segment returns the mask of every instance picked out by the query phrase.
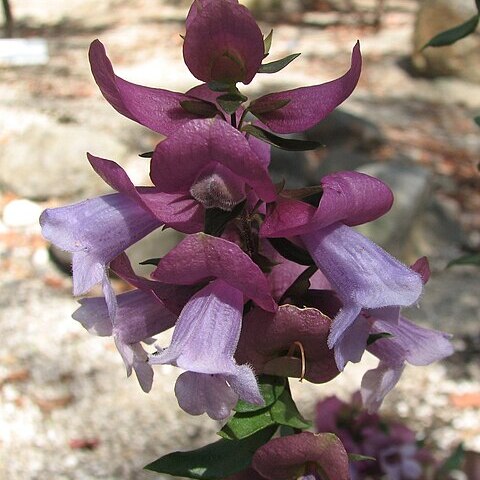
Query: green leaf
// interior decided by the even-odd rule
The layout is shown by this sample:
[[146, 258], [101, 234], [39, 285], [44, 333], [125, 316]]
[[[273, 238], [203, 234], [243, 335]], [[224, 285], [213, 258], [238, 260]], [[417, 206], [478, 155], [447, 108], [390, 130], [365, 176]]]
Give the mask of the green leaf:
[[297, 54], [292, 54], [285, 57], [279, 60], [263, 64], [259, 67], [258, 73], [266, 73], [270, 74], [279, 72], [288, 65], [300, 55], [300, 53], [295, 53]]
[[257, 126], [251, 125], [247, 125], [242, 130], [261, 140], [284, 150], [297, 151], [313, 150], [323, 145], [320, 142], [304, 140], [283, 138]]
[[455, 449], [449, 457], [443, 463], [438, 470], [436, 480], [447, 480], [447, 478], [450, 478], [449, 473], [460, 468], [464, 460], [465, 454], [463, 443], [460, 443]]
[[450, 268], [451, 266], [460, 265], [471, 265], [480, 266], [480, 253], [476, 253], [474, 254], [468, 254], [455, 259], [448, 263], [447, 268]]
[[185, 100], [180, 102], [181, 107], [188, 112], [204, 118], [212, 118], [220, 113], [217, 108], [214, 104], [206, 101], [200, 100]]
[[213, 91], [218, 92], [229, 92], [236, 88], [234, 84], [222, 83], [223, 82], [212, 81], [207, 84], [208, 88]]
[[445, 31], [440, 33], [432, 38], [427, 44], [422, 47], [422, 50], [430, 46], [435, 47], [447, 46], [452, 44], [461, 39], [469, 35], [475, 31], [479, 22], [480, 14], [477, 14], [465, 22], [457, 26]]
[[378, 340], [385, 338], [390, 338], [394, 336], [390, 333], [386, 332], [379, 332], [381, 333], [371, 334], [368, 337], [367, 344], [368, 346], [373, 344], [374, 343]]
[[311, 266], [316, 265], [313, 259], [307, 251], [296, 245], [288, 240], [284, 238], [269, 238], [268, 240], [275, 249], [285, 258], [294, 262], [298, 263], [302, 265]]
[[165, 473], [170, 475], [205, 480], [219, 480], [234, 474], [249, 467], [254, 453], [271, 438], [277, 429], [277, 426], [271, 426], [256, 433], [242, 440], [236, 441], [222, 439], [199, 449], [187, 452], [174, 452], [158, 459], [145, 467], [145, 469], [159, 473]]
[[374, 457], [362, 455], [361, 454], [349, 453], [348, 456], [349, 460], [353, 462], [364, 461], [376, 461], [376, 458]]
[[139, 263], [141, 265], [149, 265], [158, 266], [159, 261], [160, 263], [161, 258], [151, 258], [146, 260], [145, 260]]
[[283, 425], [281, 425], [280, 428], [280, 435], [281, 437], [288, 436], [295, 434], [295, 429], [294, 429], [291, 427]]
[[476, 116], [474, 119], [475, 123], [479, 126], [480, 126], [480, 116]]
[[281, 395], [285, 389], [286, 383], [285, 378], [268, 375], [261, 375], [258, 379], [258, 383], [263, 399], [264, 397], [265, 404], [261, 406], [251, 404], [240, 399], [235, 408], [235, 411], [239, 413], [246, 413], [261, 410], [272, 405]]
[[304, 419], [298, 410], [292, 398], [289, 390], [285, 389], [279, 399], [271, 406], [271, 416], [274, 421], [281, 425], [288, 426], [297, 429], [305, 429], [310, 428], [312, 424]]
[[270, 32], [264, 39], [264, 56], [266, 57], [269, 53], [272, 44], [273, 36], [273, 30], [272, 28]]
[[272, 418], [268, 407], [251, 413], [236, 413], [218, 433], [222, 437], [228, 440], [240, 440], [248, 437], [258, 432], [259, 431], [275, 424]]
[[152, 158], [154, 153], [153, 151], [149, 151], [151, 152], [147, 152], [139, 154], [139, 157], [144, 158]]
[[235, 93], [228, 93], [218, 97], [216, 99], [221, 108], [228, 114], [232, 114], [236, 112], [243, 102], [249, 99], [241, 94]]
[[278, 110], [290, 103], [291, 99], [280, 99], [269, 102], [263, 101], [259, 104], [254, 101], [249, 105], [248, 109], [253, 115], [257, 116], [274, 111]]
[[247, 201], [245, 200], [235, 206], [231, 211], [226, 211], [219, 208], [211, 208], [205, 209], [205, 218], [204, 233], [214, 236], [220, 237], [226, 227], [229, 221], [230, 221], [237, 217], [243, 210]]

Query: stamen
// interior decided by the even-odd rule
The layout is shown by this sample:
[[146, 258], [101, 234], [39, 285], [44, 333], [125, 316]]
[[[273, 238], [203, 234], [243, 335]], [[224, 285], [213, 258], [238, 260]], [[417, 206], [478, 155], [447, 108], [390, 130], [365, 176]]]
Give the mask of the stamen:
[[306, 360], [305, 351], [302, 343], [298, 341], [295, 341], [291, 346], [289, 350], [287, 355], [288, 357], [292, 357], [295, 351], [295, 347], [299, 347], [298, 348], [300, 352], [301, 360], [301, 375], [299, 381], [300, 382], [302, 382], [305, 377], [306, 369]]

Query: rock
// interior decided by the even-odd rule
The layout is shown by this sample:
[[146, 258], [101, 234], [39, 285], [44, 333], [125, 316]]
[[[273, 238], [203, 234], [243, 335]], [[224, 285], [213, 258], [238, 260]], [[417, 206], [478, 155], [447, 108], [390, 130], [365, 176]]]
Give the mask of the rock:
[[39, 205], [31, 201], [24, 199], [17, 199], [10, 202], [4, 207], [3, 214], [3, 223], [8, 227], [25, 227], [34, 225], [38, 225], [39, 217], [42, 210]]
[[[47, 115], [2, 108], [0, 116], [0, 139], [2, 146], [0, 153], [0, 186], [3, 190], [10, 191], [22, 197], [41, 200], [56, 197], [62, 197], [79, 199], [105, 192], [108, 188], [92, 169], [86, 158], [87, 150], [102, 157], [122, 161], [127, 154], [126, 147], [113, 136], [99, 131], [76, 124], [60, 124]], [[10, 121], [15, 118], [15, 123]]]
[[470, 0], [426, 0], [421, 3], [416, 20], [413, 43], [414, 51], [412, 57], [412, 62], [415, 69], [420, 73], [427, 76], [454, 76], [475, 82], [480, 82], [480, 34], [478, 30], [474, 33], [450, 46], [438, 48], [430, 47], [420, 52], [421, 48], [432, 38], [437, 34], [463, 23], [477, 13], [474, 2]]
[[399, 161], [386, 164], [369, 164], [359, 169], [359, 171], [374, 176], [386, 182], [393, 191], [395, 200], [391, 210], [387, 214], [373, 222], [368, 223], [358, 227], [359, 231], [396, 256], [402, 257], [405, 251], [407, 241], [415, 220], [425, 207], [430, 190], [431, 174], [427, 170], [404, 161]]

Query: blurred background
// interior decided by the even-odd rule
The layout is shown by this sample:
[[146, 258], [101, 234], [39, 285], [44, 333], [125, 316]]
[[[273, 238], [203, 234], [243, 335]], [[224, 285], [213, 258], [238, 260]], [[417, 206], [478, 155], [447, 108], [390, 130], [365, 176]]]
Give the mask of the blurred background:
[[[37, 218], [44, 208], [63, 205], [108, 192], [106, 185], [94, 174], [85, 158], [86, 151], [122, 164], [136, 184], [148, 184], [148, 162], [137, 154], [152, 150], [159, 136], [117, 114], [103, 99], [91, 76], [87, 59], [88, 44], [97, 37], [105, 44], [118, 74], [134, 82], [183, 92], [198, 83], [183, 65], [181, 47], [188, 1], [156, 0], [2, 0], [11, 8], [0, 37], [0, 478], [8, 480], [139, 479], [168, 478], [141, 471], [145, 464], [173, 450], [198, 447], [214, 439], [218, 424], [203, 417], [190, 417], [178, 408], [172, 387], [178, 372], [170, 366], [157, 368], [153, 391], [143, 395], [134, 378], [126, 379], [122, 362], [111, 340], [91, 336], [69, 317], [78, 306], [71, 294], [68, 257], [50, 248], [41, 236]], [[478, 174], [480, 130], [472, 118], [480, 113], [480, 36], [478, 32], [448, 48], [418, 50], [435, 34], [470, 18], [475, 12], [474, 0], [252, 0], [242, 2], [252, 9], [265, 34], [274, 29], [271, 60], [299, 51], [303, 54], [280, 75], [259, 75], [243, 92], [254, 97], [267, 92], [324, 82], [340, 76], [347, 70], [353, 45], [359, 38], [365, 60], [361, 81], [351, 98], [326, 120], [304, 135], [326, 144], [326, 148], [306, 153], [273, 151], [272, 173], [276, 179], [286, 178], [289, 187], [317, 183], [324, 174], [337, 170], [356, 169], [382, 178], [393, 188], [397, 203], [387, 216], [361, 230], [409, 264], [424, 254], [430, 258], [433, 274], [418, 308], [411, 308], [407, 315], [425, 325], [453, 333], [457, 352], [445, 362], [427, 367], [408, 367], [397, 389], [388, 396], [382, 412], [400, 418], [444, 452], [461, 442], [472, 452], [480, 452], [480, 371], [479, 367], [480, 270], [473, 266], [446, 267], [454, 258], [480, 249], [480, 178]], [[360, 385], [361, 375], [376, 363], [366, 356], [360, 365], [352, 365], [335, 381], [323, 386], [294, 383], [295, 395], [306, 416], [311, 417], [316, 400], [334, 393], [347, 400]], [[153, 233], [129, 251], [134, 263], [167, 252], [179, 239], [174, 232]]]

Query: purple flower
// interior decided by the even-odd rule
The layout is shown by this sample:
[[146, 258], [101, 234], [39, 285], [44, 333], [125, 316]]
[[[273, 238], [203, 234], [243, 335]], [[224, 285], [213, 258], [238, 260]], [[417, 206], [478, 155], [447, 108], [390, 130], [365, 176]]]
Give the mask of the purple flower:
[[268, 311], [275, 312], [276, 304], [271, 296], [267, 279], [260, 269], [235, 243], [205, 234], [197, 234], [189, 236], [163, 258], [152, 275], [156, 279], [179, 285], [197, 285], [214, 279], [190, 299], [182, 311], [174, 331], [171, 346], [149, 359], [152, 364], [172, 364], [187, 370], [178, 378], [175, 390], [180, 406], [189, 413], [197, 415], [206, 412], [211, 418], [222, 419], [227, 417], [239, 398], [251, 403], [263, 404], [252, 368], [246, 365], [237, 365], [234, 356], [240, 334], [245, 298], [249, 298]]
[[325, 383], [337, 376], [339, 372], [336, 366], [333, 353], [327, 346], [327, 339], [331, 324], [331, 320], [315, 308], [301, 308], [291, 305], [281, 305], [275, 315], [258, 309], [252, 310], [245, 318], [236, 357], [240, 363], [250, 363], [257, 374], [261, 373], [302, 378], [314, 383]]
[[85, 293], [98, 283], [102, 284], [110, 315], [115, 316], [115, 298], [108, 279], [107, 268], [108, 263], [130, 246], [151, 232], [162, 224], [155, 217], [124, 194], [112, 194], [87, 200], [69, 206], [45, 210], [40, 217], [40, 222], [43, 236], [58, 247], [73, 254], [73, 295], [81, 295]]
[[324, 477], [337, 480], [349, 480], [349, 474], [348, 456], [340, 440], [332, 433], [313, 434], [307, 431], [297, 434], [273, 439], [258, 449], [253, 457], [252, 466], [259, 474], [269, 480], [287, 480], [291, 479], [318, 480]]
[[251, 403], [261, 405], [263, 401], [253, 372], [248, 365], [238, 365], [233, 358], [240, 334], [243, 306], [243, 293], [222, 280], [215, 280], [193, 296], [182, 311], [174, 331], [171, 345], [150, 358], [150, 364], [173, 364], [187, 371], [177, 379], [175, 391], [180, 407], [192, 415], [208, 414], [211, 418], [220, 420], [228, 417], [239, 398]]
[[247, 186], [253, 189], [259, 198], [269, 202], [275, 200], [276, 196], [275, 188], [268, 174], [267, 167], [254, 151], [244, 135], [224, 121], [219, 119], [192, 120], [179, 128], [176, 134], [159, 143], [154, 153], [151, 164], [151, 179], [160, 191], [172, 194], [181, 194], [194, 199], [205, 208], [218, 208], [229, 210], [246, 198]]
[[365, 339], [356, 335], [365, 332], [362, 318], [354, 325], [362, 309], [382, 309], [382, 315], [398, 316], [398, 307], [414, 304], [422, 292], [422, 283], [419, 275], [399, 262], [372, 242], [349, 227], [374, 220], [389, 210], [393, 200], [392, 192], [383, 182], [370, 176], [353, 172], [340, 172], [325, 177], [321, 184], [323, 192], [317, 209], [305, 203], [289, 199], [281, 199], [266, 218], [261, 230], [263, 236], [274, 237], [299, 235], [317, 265], [343, 304], [333, 322], [328, 342], [330, 348], [336, 347], [345, 334], [352, 340], [346, 344], [347, 352], [343, 353], [344, 348], [336, 348], [337, 364], [341, 370], [347, 360], [356, 358], [363, 353]]
[[[187, 292], [184, 287], [164, 285], [138, 276], [134, 273], [126, 254], [122, 254], [111, 262], [112, 270], [131, 284], [137, 289], [116, 296], [117, 309], [114, 318], [109, 314], [105, 298], [101, 297], [83, 299], [79, 301], [81, 307], [74, 312], [72, 317], [79, 322], [92, 334], [102, 336], [112, 336], [125, 364], [127, 376], [131, 375], [133, 369], [143, 390], [147, 393], [151, 388], [153, 377], [153, 370], [148, 363], [148, 356], [140, 342], [149, 344], [154, 341], [151, 337], [160, 333], [174, 326], [178, 312], [183, 306], [192, 292], [189, 287]], [[167, 302], [161, 302], [160, 297], [168, 297]]]
[[183, 52], [186, 65], [194, 76], [200, 80], [207, 83], [213, 81], [230, 84], [241, 82], [245, 84], [250, 83], [258, 70], [264, 57], [264, 46], [262, 33], [248, 9], [240, 4], [235, 0], [194, 0], [186, 20], [186, 31]]
[[388, 338], [381, 338], [368, 347], [369, 351], [380, 359], [377, 368], [367, 371], [362, 380], [361, 391], [364, 404], [371, 412], [378, 409], [387, 393], [391, 391], [398, 381], [407, 362], [413, 365], [424, 366], [444, 358], [452, 354], [454, 350], [450, 340], [451, 335], [438, 331], [421, 327], [400, 316], [398, 323], [394, 324], [380, 320], [376, 320], [372, 328], [371, 333], [387, 333], [392, 336]]

